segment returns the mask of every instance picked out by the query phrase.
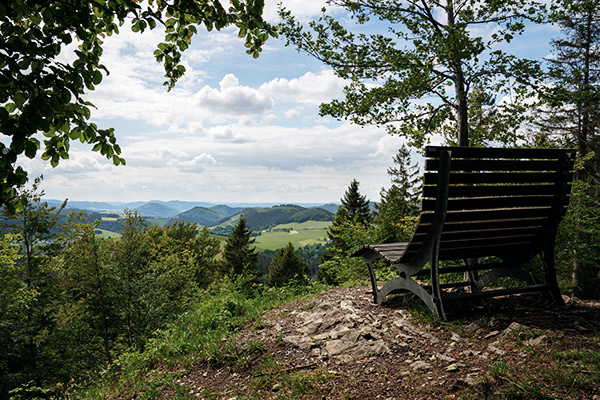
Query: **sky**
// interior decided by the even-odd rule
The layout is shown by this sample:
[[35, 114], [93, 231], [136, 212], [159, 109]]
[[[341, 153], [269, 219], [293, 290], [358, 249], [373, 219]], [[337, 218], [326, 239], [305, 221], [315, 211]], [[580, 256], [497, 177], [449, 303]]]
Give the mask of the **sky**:
[[[102, 62], [111, 73], [86, 98], [95, 105], [91, 119], [102, 128], [113, 127], [127, 165], [116, 167], [110, 161], [91, 151], [91, 146], [72, 143], [70, 157], [55, 168], [39, 159], [21, 161], [32, 177], [44, 175], [42, 187], [48, 199], [125, 202], [129, 201], [174, 200], [222, 203], [321, 203], [338, 202], [353, 178], [360, 182], [360, 191], [372, 201], [379, 201], [380, 188], [391, 186], [387, 170], [404, 139], [388, 135], [382, 127], [364, 127], [318, 115], [319, 104], [342, 96], [345, 82], [319, 61], [286, 46], [284, 39], [269, 39], [258, 60], [248, 55], [235, 29], [209, 32], [200, 29], [182, 58], [188, 72], [169, 93], [164, 86], [163, 66], [155, 61], [152, 53], [164, 34], [160, 29], [139, 34], [124, 26], [120, 34], [106, 38]], [[556, 28], [549, 26], [535, 26], [510, 45], [516, 55], [538, 58], [549, 55], [549, 39], [558, 35]], [[288, 0], [283, 2], [298, 18], [305, 21], [318, 17], [324, 0]], [[277, 1], [266, 0], [265, 18], [272, 23], [277, 23]]]

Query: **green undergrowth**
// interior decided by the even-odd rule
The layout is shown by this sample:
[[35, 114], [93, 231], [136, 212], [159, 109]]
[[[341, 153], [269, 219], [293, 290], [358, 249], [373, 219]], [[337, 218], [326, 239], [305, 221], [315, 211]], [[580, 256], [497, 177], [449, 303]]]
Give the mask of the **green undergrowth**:
[[247, 394], [237, 398], [242, 399], [262, 399], [268, 397], [279, 399], [295, 399], [313, 395], [319, 391], [323, 385], [333, 378], [332, 373], [325, 371], [319, 367], [308, 366], [308, 368], [285, 368], [272, 358], [266, 356], [261, 362], [261, 366], [254, 375], [248, 386], [251, 391]]
[[181, 315], [166, 329], [157, 331], [153, 338], [148, 341], [144, 350], [123, 353], [112, 365], [90, 384], [71, 390], [71, 398], [99, 399], [128, 398], [133, 396], [137, 399], [159, 399], [161, 391], [167, 390], [181, 400], [188, 398], [186, 385], [177, 384], [176, 375], [183, 374], [197, 362], [205, 362], [217, 365], [224, 364], [243, 364], [249, 361], [249, 357], [260, 350], [258, 345], [240, 351], [234, 339], [235, 333], [246, 324], [258, 319], [267, 310], [323, 290], [324, 286], [314, 285], [298, 287], [270, 288], [254, 287], [242, 279], [236, 282], [224, 281], [210, 288], [191, 310]]
[[595, 393], [600, 384], [600, 352], [589, 349], [572, 349], [560, 351], [553, 351], [541, 361], [526, 367], [517, 367], [504, 361], [499, 361], [491, 365], [488, 371], [492, 378], [504, 385], [506, 393], [512, 398], [535, 399], [571, 399], [588, 398]]

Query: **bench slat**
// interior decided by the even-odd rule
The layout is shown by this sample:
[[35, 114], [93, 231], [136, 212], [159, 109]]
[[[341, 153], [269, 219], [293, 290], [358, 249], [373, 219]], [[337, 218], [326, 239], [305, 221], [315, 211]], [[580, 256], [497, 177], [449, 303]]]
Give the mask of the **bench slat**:
[[[545, 149], [513, 148], [487, 148], [465, 147], [451, 147], [451, 158], [517, 158], [540, 159], [558, 159], [561, 154], [565, 153], [565, 149]], [[427, 146], [425, 152], [425, 157], [431, 158], [435, 158], [439, 157], [440, 151], [447, 148], [440, 146]], [[570, 158], [574, 158], [575, 150], [568, 150], [567, 153], [571, 154]]]
[[[451, 211], [446, 214], [446, 222], [463, 222], [484, 221], [505, 220], [526, 219], [544, 217], [548, 217], [552, 211], [550, 207], [533, 207], [529, 208], [512, 208], [488, 210]], [[433, 218], [433, 213], [431, 212], [421, 213], [420, 223], [431, 223]]]
[[[556, 173], [552, 172], [502, 172], [474, 173], [465, 172], [461, 173], [450, 173], [450, 184], [497, 184], [501, 183], [508, 184], [535, 183], [555, 183], [557, 179]], [[429, 172], [424, 174], [424, 185], [437, 185], [438, 177], [437, 173]]]
[[525, 241], [521, 243], [503, 244], [490, 244], [484, 247], [462, 248], [445, 249], [440, 251], [439, 256], [439, 260], [450, 260], [470, 258], [475, 258], [491, 256], [495, 256], [500, 257], [510, 255], [515, 256], [523, 252], [530, 251], [531, 247], [531, 242]]
[[[458, 240], [480, 238], [497, 238], [518, 236], [525, 235], [534, 235], [539, 233], [543, 227], [541, 225], [537, 226], [530, 226], [517, 228], [499, 229], [490, 229], [468, 230], [449, 232], [443, 230], [441, 238], [443, 242], [451, 240]], [[426, 236], [426, 233], [418, 233], [413, 236], [410, 242], [417, 242], [422, 243]]]
[[[467, 222], [463, 221], [457, 222], [449, 222], [444, 225], [443, 233], [448, 232], [492, 229], [520, 228], [544, 226], [548, 218], [538, 217], [539, 218], [516, 219], [488, 221], [479, 221]], [[420, 223], [415, 229], [415, 235], [420, 234], [426, 234], [430, 228], [430, 224]]]
[[[462, 160], [452, 160], [451, 165], [451, 171], [556, 171], [558, 168], [558, 160], [507, 160], [503, 159], [499, 160], [484, 160], [480, 159], [470, 160]], [[430, 171], [438, 171], [439, 167], [439, 159], [428, 159], [425, 163], [425, 170]]]
[[[449, 186], [449, 198], [461, 197], [475, 197], [498, 196], [510, 196], [537, 195], [553, 195], [556, 189], [554, 184], [540, 184], [536, 185], [481, 185], [475, 186], [471, 185]], [[423, 191], [423, 197], [428, 198], [435, 198], [437, 194], [437, 190], [435, 186], [424, 186]]]
[[549, 289], [551, 287], [546, 284], [536, 284], [523, 287], [514, 288], [498, 289], [466, 294], [444, 296], [444, 302], [456, 302], [465, 300], [469, 299], [470, 300], [501, 296], [508, 295], [530, 293], [534, 292], [538, 292]]
[[[494, 209], [505, 208], [509, 205], [514, 208], [527, 207], [551, 207], [554, 200], [552, 196], [520, 196], [516, 197], [499, 197], [477, 198], [449, 199], [447, 208], [449, 211], [462, 210], [471, 210]], [[434, 211], [436, 202], [437, 201], [424, 199], [421, 208], [422, 211]]]
[[[440, 253], [445, 250], [460, 249], [473, 249], [493, 247], [504, 245], [508, 245], [528, 243], [532, 243], [537, 236], [534, 232], [529, 234], [511, 236], [491, 237], [466, 238], [459, 240], [444, 240], [440, 242]], [[418, 242], [411, 242], [407, 248], [406, 253], [408, 255], [418, 250], [423, 243]]]

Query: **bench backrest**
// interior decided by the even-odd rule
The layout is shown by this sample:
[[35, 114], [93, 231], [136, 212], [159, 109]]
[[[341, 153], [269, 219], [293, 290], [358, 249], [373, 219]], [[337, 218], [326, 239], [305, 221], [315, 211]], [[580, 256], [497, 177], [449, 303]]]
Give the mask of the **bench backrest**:
[[532, 257], [544, 248], [549, 240], [554, 240], [557, 226], [568, 205], [575, 155], [575, 150], [549, 149], [526, 149], [447, 147], [427, 147], [421, 213], [415, 232], [402, 258], [402, 262], [409, 262], [418, 252], [427, 236], [436, 232], [440, 242], [439, 260], [498, 256], [504, 259]]

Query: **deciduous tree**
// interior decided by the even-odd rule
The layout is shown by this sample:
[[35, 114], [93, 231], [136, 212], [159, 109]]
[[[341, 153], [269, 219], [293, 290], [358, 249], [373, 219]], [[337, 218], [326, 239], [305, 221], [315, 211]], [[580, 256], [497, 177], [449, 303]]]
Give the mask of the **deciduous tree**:
[[[85, 93], [94, 89], [109, 71], [101, 63], [104, 36], [117, 34], [126, 20], [130, 20], [134, 31], [142, 31], [160, 26], [165, 30], [165, 41], [159, 44], [154, 54], [157, 61], [164, 64], [166, 85], [170, 89], [186, 70], [181, 63], [181, 53], [187, 49], [199, 25], [204, 25], [208, 31], [233, 26], [239, 28], [239, 36], [245, 38], [247, 52], [257, 57], [264, 41], [275, 32], [261, 17], [265, 0], [232, 0], [227, 10], [218, 0], [201, 1], [197, 0], [101, 0], [92, 2], [77, 0], [13, 0], [0, 3], [0, 132], [3, 136], [0, 146], [0, 204], [19, 209], [23, 207], [18, 198], [15, 188], [27, 182], [27, 172], [17, 162], [21, 156], [34, 158], [42, 146], [39, 133], [43, 133], [44, 149], [41, 157], [55, 166], [63, 159], [68, 158], [70, 141], [76, 140], [93, 145], [93, 150], [98, 151], [118, 165], [125, 163], [113, 129], [102, 129], [89, 121], [92, 104], [84, 99]], [[78, 45], [73, 62], [67, 62], [63, 56], [64, 46], [75, 41]]]
[[[499, 44], [510, 43], [514, 36], [523, 33], [526, 21], [540, 21], [542, 6], [536, 0], [419, 0], [330, 0], [329, 4], [343, 8], [357, 25], [350, 29], [325, 11], [322, 17], [310, 23], [308, 28], [297, 22], [288, 10], [282, 9], [281, 16], [285, 19], [281, 30], [290, 44], [322, 61], [333, 69], [337, 75], [350, 81], [345, 90], [345, 98], [321, 105], [320, 114], [348, 119], [360, 125], [373, 124], [386, 127], [389, 132], [407, 137], [412, 145], [421, 147], [432, 133], [448, 133], [448, 142], [464, 146], [473, 144], [469, 129], [469, 95], [475, 87], [494, 96], [512, 91], [518, 98], [525, 95], [530, 84], [534, 82], [539, 70], [537, 62], [520, 59], [501, 50]], [[492, 32], [484, 37], [474, 33], [480, 28], [488, 28]], [[495, 104], [498, 113], [506, 109], [509, 103]], [[375, 19], [378, 25], [368, 24]]]

